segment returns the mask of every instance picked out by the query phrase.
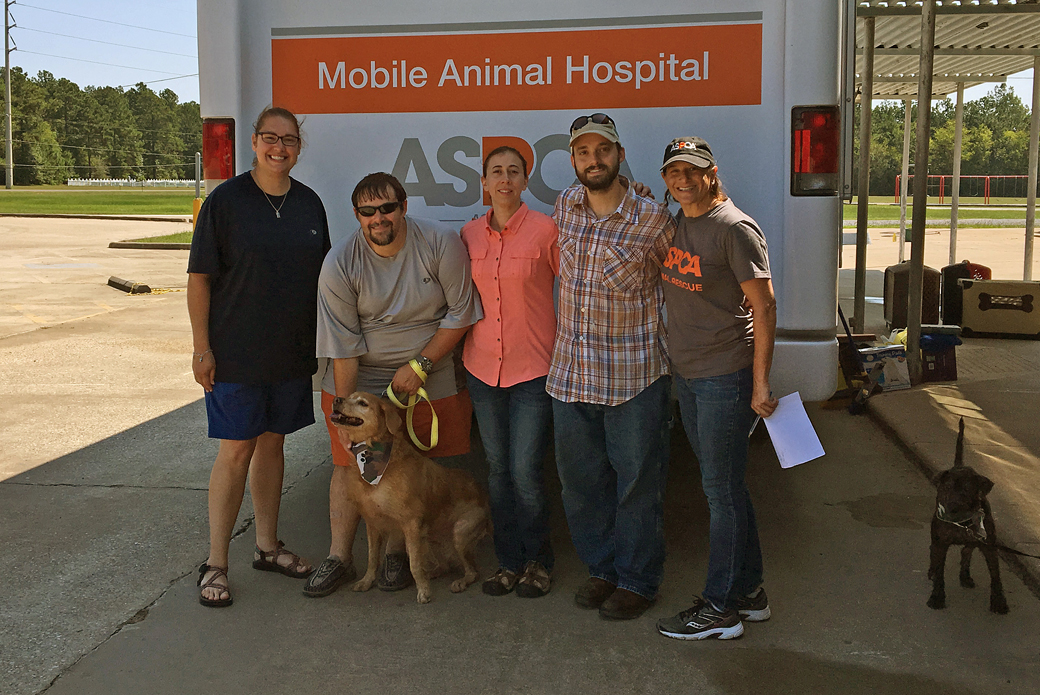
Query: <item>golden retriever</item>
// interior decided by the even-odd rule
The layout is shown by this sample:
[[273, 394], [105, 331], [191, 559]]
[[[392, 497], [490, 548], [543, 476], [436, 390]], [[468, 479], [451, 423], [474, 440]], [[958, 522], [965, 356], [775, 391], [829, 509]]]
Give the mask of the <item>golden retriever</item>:
[[387, 401], [366, 392], [356, 392], [348, 397], [334, 399], [330, 418], [339, 431], [353, 443], [391, 445], [390, 455], [378, 484], [366, 482], [357, 466], [351, 466], [348, 479], [348, 497], [365, 521], [369, 548], [367, 571], [352, 587], [354, 591], [368, 591], [376, 580], [384, 542], [389, 532], [399, 528], [403, 534], [419, 603], [428, 603], [431, 598], [430, 579], [443, 573], [455, 559], [465, 574], [451, 584], [451, 592], [460, 592], [476, 581], [478, 574], [474, 554], [475, 543], [491, 532], [490, 515], [486, 496], [467, 471], [442, 467], [420, 454], [408, 441], [398, 409]]

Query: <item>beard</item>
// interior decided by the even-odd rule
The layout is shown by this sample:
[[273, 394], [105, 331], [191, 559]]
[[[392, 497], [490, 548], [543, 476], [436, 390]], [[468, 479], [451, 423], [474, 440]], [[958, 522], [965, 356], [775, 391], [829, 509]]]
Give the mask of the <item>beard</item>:
[[619, 175], [620, 167], [620, 162], [616, 162], [613, 166], [608, 165], [604, 165], [604, 169], [594, 174], [589, 174], [589, 168], [580, 172], [575, 168], [575, 173], [579, 181], [588, 189], [592, 191], [598, 191], [605, 190], [611, 187]]
[[398, 235], [396, 226], [392, 225], [388, 227], [383, 227], [377, 230], [369, 230], [368, 237], [371, 242], [377, 246], [388, 246], [392, 244]]

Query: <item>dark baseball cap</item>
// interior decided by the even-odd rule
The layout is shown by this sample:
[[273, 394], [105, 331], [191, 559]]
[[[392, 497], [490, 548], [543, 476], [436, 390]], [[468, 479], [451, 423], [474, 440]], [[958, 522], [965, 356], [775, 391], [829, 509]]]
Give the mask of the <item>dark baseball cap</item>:
[[665, 149], [664, 157], [661, 172], [673, 161], [684, 161], [690, 163], [699, 168], [711, 168], [717, 165], [709, 144], [703, 138], [692, 136], [673, 139]]

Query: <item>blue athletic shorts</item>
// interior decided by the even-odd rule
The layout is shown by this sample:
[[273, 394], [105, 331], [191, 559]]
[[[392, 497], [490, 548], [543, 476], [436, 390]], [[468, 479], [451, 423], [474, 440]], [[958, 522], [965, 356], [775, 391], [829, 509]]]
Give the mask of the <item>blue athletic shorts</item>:
[[294, 432], [315, 422], [313, 406], [312, 386], [311, 377], [302, 377], [271, 384], [254, 385], [222, 382], [215, 382], [213, 391], [205, 393], [208, 421], [208, 436], [215, 439], [250, 440], [266, 432], [285, 435]]

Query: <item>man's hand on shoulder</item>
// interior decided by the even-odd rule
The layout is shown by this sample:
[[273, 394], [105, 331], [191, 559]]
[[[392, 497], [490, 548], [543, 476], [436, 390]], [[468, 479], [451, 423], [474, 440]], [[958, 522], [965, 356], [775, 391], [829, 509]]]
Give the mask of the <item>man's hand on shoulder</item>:
[[638, 181], [632, 181], [631, 184], [632, 189], [635, 194], [655, 201], [655, 198], [650, 187]]

